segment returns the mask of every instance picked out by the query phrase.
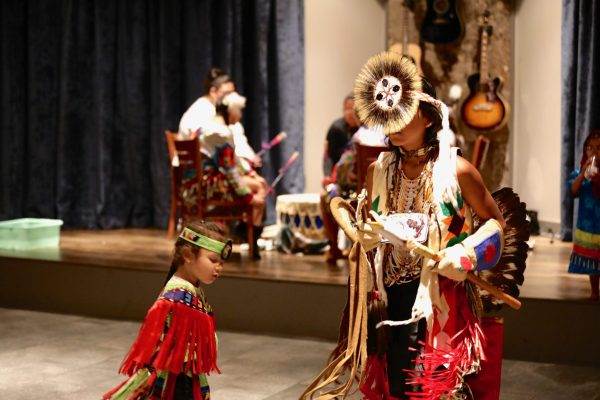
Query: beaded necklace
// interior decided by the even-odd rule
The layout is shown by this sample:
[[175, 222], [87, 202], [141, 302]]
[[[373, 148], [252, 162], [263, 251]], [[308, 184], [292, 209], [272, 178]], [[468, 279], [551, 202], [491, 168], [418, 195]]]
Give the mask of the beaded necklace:
[[399, 146], [398, 149], [403, 159], [404, 158], [418, 157], [417, 158], [423, 157], [428, 155], [430, 151], [434, 149], [434, 145], [428, 145], [430, 146], [425, 146], [418, 149], [412, 150], [405, 150]]
[[[415, 212], [428, 214], [432, 203], [433, 187], [432, 172], [433, 160], [428, 160], [419, 175], [414, 179], [409, 179], [401, 168], [401, 163], [398, 159], [396, 163], [391, 163], [387, 173], [392, 175], [391, 184], [388, 189], [387, 208], [391, 213], [404, 213]], [[419, 277], [423, 258], [412, 256], [408, 250], [387, 244], [384, 251], [384, 260], [388, 260], [385, 270], [384, 282], [387, 287], [393, 284], [409, 282]]]

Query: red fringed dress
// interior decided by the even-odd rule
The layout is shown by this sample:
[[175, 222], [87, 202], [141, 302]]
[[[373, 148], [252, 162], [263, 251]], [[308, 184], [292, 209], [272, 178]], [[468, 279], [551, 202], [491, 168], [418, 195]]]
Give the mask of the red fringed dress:
[[190, 400], [210, 400], [210, 393], [206, 375], [213, 371], [220, 373], [216, 365], [217, 347], [214, 317], [211, 307], [205, 300], [203, 291], [184, 280], [174, 276], [168, 282], [156, 301], [148, 312], [136, 340], [121, 364], [119, 372], [130, 376], [124, 382], [104, 395], [103, 399], [117, 400], [138, 399], [172, 399], [182, 377], [192, 384], [188, 395]]

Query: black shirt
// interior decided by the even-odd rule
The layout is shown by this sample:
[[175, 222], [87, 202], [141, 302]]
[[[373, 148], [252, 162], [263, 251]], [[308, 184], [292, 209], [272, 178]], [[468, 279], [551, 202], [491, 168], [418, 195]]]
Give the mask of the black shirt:
[[325, 176], [330, 176], [334, 165], [338, 162], [343, 152], [351, 147], [351, 141], [352, 135], [356, 132], [357, 128], [350, 128], [343, 117], [334, 121], [331, 125], [328, 131], [326, 141], [327, 139], [327, 153], [324, 162], [323, 168]]

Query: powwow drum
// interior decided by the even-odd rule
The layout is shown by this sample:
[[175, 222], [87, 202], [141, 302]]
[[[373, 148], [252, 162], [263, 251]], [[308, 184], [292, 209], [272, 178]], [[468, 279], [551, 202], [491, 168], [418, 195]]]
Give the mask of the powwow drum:
[[289, 194], [277, 196], [276, 203], [276, 209], [279, 226], [287, 226], [292, 232], [300, 234], [310, 239], [317, 240], [325, 240], [327, 237], [324, 229], [320, 206], [320, 195], [317, 193], [307, 193], [303, 194]]

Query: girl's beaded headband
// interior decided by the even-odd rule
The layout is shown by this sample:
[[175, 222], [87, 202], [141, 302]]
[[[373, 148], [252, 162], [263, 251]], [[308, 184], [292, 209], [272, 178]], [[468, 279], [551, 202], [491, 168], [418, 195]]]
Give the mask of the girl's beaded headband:
[[179, 237], [197, 246], [214, 252], [221, 255], [221, 259], [225, 260], [229, 258], [232, 252], [232, 240], [228, 239], [225, 243], [208, 237], [198, 233], [189, 228], [185, 227]]

